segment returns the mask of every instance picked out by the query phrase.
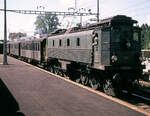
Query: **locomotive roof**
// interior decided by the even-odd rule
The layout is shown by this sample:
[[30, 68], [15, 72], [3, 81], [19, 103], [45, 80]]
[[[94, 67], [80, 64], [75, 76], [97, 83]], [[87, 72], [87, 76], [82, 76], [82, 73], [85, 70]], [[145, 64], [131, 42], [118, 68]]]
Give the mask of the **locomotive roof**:
[[92, 28], [102, 26], [105, 24], [112, 24], [116, 22], [132, 24], [137, 23], [137, 21], [132, 19], [131, 17], [128, 17], [124, 15], [115, 15], [117, 16], [110, 17], [102, 20], [98, 23], [94, 23], [90, 25], [89, 24], [89, 28]]
[[102, 26], [107, 26], [104, 24], [109, 24], [107, 25], [112, 24], [116, 22], [119, 23], [123, 23], [132, 24], [137, 23], [137, 21], [132, 19], [131, 17], [128, 17], [124, 15], [118, 15], [104, 19], [97, 23], [90, 24], [89, 26], [79, 27], [74, 27], [70, 29], [68, 29], [70, 30], [65, 32], [70, 33], [81, 31], [90, 30], [92, 30], [98, 28]]
[[64, 38], [74, 36], [80, 36], [86, 34], [84, 35], [88, 34], [89, 34], [89, 35], [93, 33], [93, 30], [86, 30], [82, 31], [79, 31], [75, 33], [71, 32], [73, 33], [69, 33], [58, 35], [54, 35], [47, 38], [54, 38], [52, 39], [59, 38]]
[[137, 23], [137, 21], [132, 19], [131, 17], [128, 17], [124, 15], [118, 15], [116, 16], [115, 16], [101, 20], [100, 23], [101, 24], [103, 24], [109, 22], [111, 23], [116, 22], [124, 22], [133, 23]]
[[74, 27], [67, 29], [69, 30], [63, 29], [58, 29], [53, 32], [52, 32], [50, 36], [54, 36], [57, 35], [55, 36], [60, 35], [67, 34], [77, 32], [92, 30], [100, 27], [107, 26], [107, 23], [109, 27], [111, 23], [112, 24], [116, 22], [119, 23], [133, 24], [138, 22], [137, 21], [132, 19], [131, 17], [128, 17], [124, 15], [117, 15], [115, 16], [104, 19], [97, 23], [90, 24], [89, 26]]

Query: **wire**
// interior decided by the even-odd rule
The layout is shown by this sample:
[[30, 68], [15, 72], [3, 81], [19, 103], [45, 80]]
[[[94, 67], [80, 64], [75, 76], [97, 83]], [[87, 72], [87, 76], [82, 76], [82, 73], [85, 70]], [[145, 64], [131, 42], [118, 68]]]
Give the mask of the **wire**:
[[[131, 16], [133, 16], [136, 17], [134, 16], [139, 17], [146, 15], [148, 15], [149, 14], [150, 16], [150, 11], [146, 11], [146, 12], [137, 13]], [[141, 14], [142, 14], [142, 15], [141, 16]]]
[[[90, 0], [92, 2], [85, 1], [87, 2], [85, 3], [80, 4], [80, 9], [82, 5], [83, 7], [81, 8], [88, 8], [89, 9], [90, 7], [90, 10], [93, 5], [93, 7], [96, 6], [97, 2], [96, 1], [94, 2]], [[88, 4], [86, 3], [88, 2]]]

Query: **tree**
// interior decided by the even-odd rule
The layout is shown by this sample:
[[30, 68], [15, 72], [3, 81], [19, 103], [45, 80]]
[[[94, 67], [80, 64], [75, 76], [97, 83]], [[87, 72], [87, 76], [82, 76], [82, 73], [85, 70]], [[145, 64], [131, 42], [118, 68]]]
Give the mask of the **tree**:
[[59, 20], [57, 16], [56, 15], [48, 14], [44, 14], [46, 15], [41, 15], [37, 16], [35, 23], [36, 29], [38, 31], [40, 31], [40, 33], [45, 34], [49, 33], [55, 30], [56, 28], [57, 30], [59, 25], [60, 26]]
[[9, 33], [9, 38], [10, 40], [19, 39], [22, 37], [28, 36], [26, 35], [28, 34], [19, 32], [17, 33]]
[[141, 31], [142, 41], [142, 48], [145, 49], [150, 49], [150, 26], [146, 25], [148, 24], [144, 24], [141, 26], [142, 32]]

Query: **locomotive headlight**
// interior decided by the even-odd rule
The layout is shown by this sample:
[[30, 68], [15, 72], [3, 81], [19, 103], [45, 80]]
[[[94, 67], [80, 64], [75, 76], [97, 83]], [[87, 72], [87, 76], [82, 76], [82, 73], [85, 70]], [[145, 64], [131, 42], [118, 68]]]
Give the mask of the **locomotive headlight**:
[[140, 61], [143, 61], [143, 59], [141, 55], [139, 58]]
[[116, 62], [118, 59], [116, 55], [113, 55], [111, 58], [112, 62]]
[[128, 41], [126, 44], [127, 48], [130, 48], [131, 47], [131, 43]]

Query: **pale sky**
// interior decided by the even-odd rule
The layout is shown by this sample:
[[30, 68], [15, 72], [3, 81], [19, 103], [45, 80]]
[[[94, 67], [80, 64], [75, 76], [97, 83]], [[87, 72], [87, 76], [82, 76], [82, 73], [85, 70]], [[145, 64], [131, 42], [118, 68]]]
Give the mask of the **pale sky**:
[[[100, 2], [100, 17], [101, 19], [120, 14], [121, 15], [125, 15], [130, 16], [134, 19], [138, 21], [140, 25], [144, 23], [148, 23], [150, 26], [150, 0], [99, 0]], [[73, 7], [75, 7], [75, 0], [7, 0], [7, 9], [32, 10], [37, 10], [37, 6], [43, 6], [46, 8], [44, 9], [40, 9], [38, 10], [53, 11], [68, 11], [68, 8]], [[35, 27], [34, 23], [36, 18], [36, 15], [27, 15], [11, 13], [7, 13], [7, 29], [8, 33], [11, 32], [23, 32], [28, 33], [31, 35], [34, 31]], [[91, 9], [93, 13], [94, 11], [96, 14], [97, 0], [76, 0], [77, 4], [77, 9], [85, 8], [86, 10]], [[75, 23], [78, 23], [79, 23], [80, 19], [81, 18], [77, 18], [65, 17], [63, 20], [61, 16], [60, 22], [61, 21], [63, 25], [63, 27], [67, 27], [67, 24], [72, 25]], [[3, 39], [3, 27], [3, 12], [0, 12], [0, 39]], [[92, 18], [90, 17], [83, 17], [83, 23], [88, 22], [89, 18]], [[0, 9], [3, 9], [3, 4], [4, 0], [0, 0]], [[70, 23], [73, 22], [75, 22], [74, 23]]]

